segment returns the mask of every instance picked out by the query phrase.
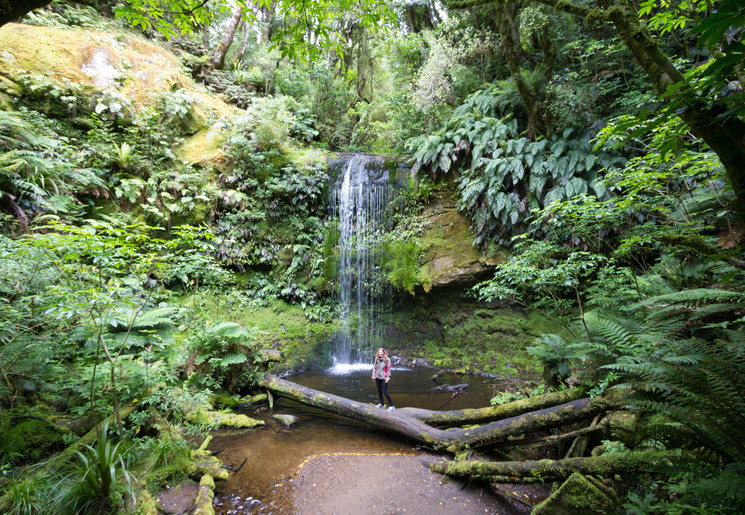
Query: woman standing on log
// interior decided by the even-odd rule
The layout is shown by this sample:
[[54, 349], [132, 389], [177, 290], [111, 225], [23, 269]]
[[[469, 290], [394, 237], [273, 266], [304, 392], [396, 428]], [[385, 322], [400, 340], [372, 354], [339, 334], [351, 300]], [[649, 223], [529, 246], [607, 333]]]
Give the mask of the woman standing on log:
[[388, 402], [388, 411], [391, 411], [395, 409], [391, 398], [387, 391], [387, 384], [390, 379], [391, 362], [385, 349], [381, 347], [379, 348], [375, 358], [372, 377], [376, 382], [379, 399], [379, 404], [376, 406], [380, 408], [384, 406], [384, 395]]

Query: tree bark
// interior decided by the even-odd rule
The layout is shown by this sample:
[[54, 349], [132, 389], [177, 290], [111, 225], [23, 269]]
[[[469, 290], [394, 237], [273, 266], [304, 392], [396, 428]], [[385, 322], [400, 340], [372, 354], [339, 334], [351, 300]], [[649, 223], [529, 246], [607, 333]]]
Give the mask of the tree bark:
[[671, 465], [673, 460], [678, 456], [676, 451], [641, 451], [615, 454], [593, 457], [571, 458], [559, 460], [518, 461], [498, 462], [473, 461], [438, 463], [429, 465], [432, 471], [451, 476], [500, 476], [500, 482], [507, 481], [511, 478], [521, 479], [528, 478], [540, 478], [547, 481], [566, 479], [574, 472], [603, 477], [611, 477], [616, 474], [624, 474], [639, 473], [661, 465]]
[[235, 33], [243, 15], [244, 10], [242, 5], [237, 4], [232, 11], [231, 16], [225, 29], [225, 32], [223, 37], [210, 60], [210, 65], [212, 69], [222, 69], [224, 66], [226, 56], [231, 45], [234, 39]]
[[457, 428], [446, 430], [428, 425], [425, 420], [436, 420], [440, 423], [444, 420], [456, 421], [473, 420], [473, 415], [464, 413], [475, 410], [466, 410], [451, 412], [444, 415], [434, 415], [432, 411], [413, 408], [403, 408], [390, 412], [377, 408], [370, 404], [360, 402], [312, 389], [266, 374], [261, 385], [271, 391], [319, 409], [354, 419], [372, 426], [399, 434], [416, 442], [436, 449], [455, 453], [466, 447], [473, 448], [497, 443], [518, 435], [559, 427], [590, 419], [609, 408], [604, 402], [587, 399], [579, 399], [489, 423], [478, 427], [465, 429]]

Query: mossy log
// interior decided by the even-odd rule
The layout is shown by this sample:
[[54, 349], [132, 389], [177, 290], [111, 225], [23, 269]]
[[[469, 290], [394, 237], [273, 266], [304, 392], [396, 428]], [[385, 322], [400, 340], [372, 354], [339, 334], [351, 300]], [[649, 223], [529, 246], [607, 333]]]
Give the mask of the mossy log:
[[[83, 436], [69, 446], [48, 462], [48, 469], [55, 470], [65, 466], [71, 459], [75, 457], [77, 451], [82, 451], [85, 445], [91, 445], [100, 437], [103, 426], [106, 424], [110, 427], [114, 424], [116, 420], [113, 413], [103, 421], [99, 422], [96, 426]], [[119, 409], [119, 415], [122, 421], [126, 419], [136, 409], [136, 405], [127, 405]]]
[[583, 398], [583, 390], [578, 387], [559, 391], [518, 400], [500, 405], [474, 409], [443, 411], [436, 411], [420, 409], [416, 409], [416, 416], [421, 420], [429, 425], [438, 426], [448, 426], [486, 423], [513, 417], [538, 410], [555, 406]]
[[508, 482], [512, 477], [521, 482], [526, 478], [540, 478], [547, 481], [566, 479], [575, 472], [603, 477], [611, 477], [616, 474], [626, 474], [637, 473], [663, 465], [671, 465], [673, 460], [679, 455], [674, 451], [639, 451], [591, 457], [568, 458], [559, 460], [517, 461], [497, 462], [473, 461], [434, 463], [430, 465], [432, 471], [451, 476], [498, 476], [501, 482]]
[[413, 408], [403, 408], [390, 412], [375, 407], [371, 405], [309, 388], [266, 374], [261, 385], [269, 390], [315, 408], [351, 418], [375, 427], [399, 434], [421, 444], [440, 450], [455, 452], [467, 446], [472, 448], [500, 442], [517, 435], [559, 427], [590, 419], [608, 408], [601, 400], [578, 399], [499, 420], [478, 427], [445, 429], [430, 426], [427, 421], [435, 419], [441, 424], [447, 419], [459, 423], [464, 420], [473, 420], [473, 415], [463, 416], [463, 410], [445, 413], [439, 418], [435, 412]]

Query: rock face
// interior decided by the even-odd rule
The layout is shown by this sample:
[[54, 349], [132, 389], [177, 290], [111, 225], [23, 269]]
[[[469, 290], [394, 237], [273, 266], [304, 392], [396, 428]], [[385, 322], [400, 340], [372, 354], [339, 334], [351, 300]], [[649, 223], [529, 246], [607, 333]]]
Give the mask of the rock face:
[[116, 104], [116, 112], [126, 119], [146, 108], [156, 108], [166, 95], [178, 92], [189, 102], [189, 112], [185, 118], [189, 122], [182, 129], [183, 134], [190, 136], [178, 151], [183, 159], [195, 162], [218, 161], [225, 156], [218, 148], [224, 136], [222, 119], [242, 112], [205, 91], [184, 73], [181, 61], [176, 55], [141, 38], [125, 33], [119, 34], [82, 29], [61, 29], [10, 23], [0, 27], [0, 102], [10, 97], [26, 94], [24, 85], [28, 77], [43, 77], [46, 83], [55, 85], [63, 90], [71, 86], [78, 88], [77, 94], [86, 94], [92, 99], [94, 107], [100, 98], [109, 106]]
[[503, 263], [506, 259], [504, 255], [486, 256], [477, 248], [473, 246], [474, 237], [468, 219], [457, 211], [452, 194], [444, 193], [430, 204], [425, 213], [431, 224], [421, 238], [421, 245], [426, 249], [422, 267], [422, 275], [429, 280], [426, 291], [431, 288], [461, 286], [469, 286], [488, 277], [496, 265]]

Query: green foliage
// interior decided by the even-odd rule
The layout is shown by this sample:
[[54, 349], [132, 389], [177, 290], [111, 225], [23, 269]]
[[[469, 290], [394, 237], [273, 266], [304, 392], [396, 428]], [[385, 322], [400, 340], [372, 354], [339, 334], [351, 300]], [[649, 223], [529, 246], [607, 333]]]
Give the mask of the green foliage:
[[605, 366], [627, 380], [616, 388], [632, 392], [627, 402], [630, 406], [666, 415], [686, 426], [699, 436], [701, 442], [715, 450], [729, 461], [744, 462], [745, 452], [742, 430], [745, 426], [745, 404], [742, 400], [745, 359], [742, 348], [745, 342], [741, 334], [729, 331], [725, 337], [712, 340], [692, 339], [682, 341], [665, 355], [635, 363], [614, 364]]
[[239, 152], [246, 153], [279, 149], [288, 137], [294, 119], [292, 114], [287, 108], [286, 101], [281, 97], [275, 99], [271, 98], [255, 99], [244, 115], [234, 121], [231, 127], [230, 150], [234, 155]]
[[4, 208], [19, 219], [23, 230], [28, 227], [28, 215], [42, 211], [69, 213], [75, 213], [74, 200], [76, 194], [89, 188], [105, 187], [96, 169], [74, 167], [71, 158], [72, 149], [60, 138], [52, 138], [47, 135], [52, 132], [44, 119], [38, 115], [24, 112], [16, 114], [0, 111], [0, 188], [5, 194]]
[[196, 109], [198, 106], [196, 99], [188, 92], [182, 89], [177, 89], [166, 94], [161, 101], [159, 107], [163, 124], [171, 128], [178, 134], [193, 134], [199, 129], [202, 122], [197, 115]]
[[[261, 379], [258, 365], [264, 361], [259, 354], [256, 343], [257, 329], [245, 328], [234, 322], [218, 322], [203, 327], [199, 326], [193, 329], [187, 338], [186, 344], [193, 354], [186, 364], [191, 383], [226, 389], [232, 393], [239, 389], [253, 386]], [[188, 369], [193, 369], [193, 374]]]
[[602, 199], [606, 194], [605, 183], [599, 174], [601, 170], [615, 167], [622, 163], [623, 159], [604, 152], [592, 152], [589, 142], [579, 139], [570, 139], [571, 131], [565, 131], [562, 135], [535, 141], [517, 135], [517, 122], [509, 115], [498, 118], [498, 112], [504, 108], [499, 90], [492, 86], [475, 94], [456, 110], [440, 131], [434, 135], [415, 138], [407, 142], [407, 149], [414, 153], [415, 167], [428, 166], [433, 175], [460, 170], [458, 208], [469, 216], [477, 235], [476, 243], [485, 245], [494, 240], [506, 244], [513, 235], [526, 228], [525, 220], [531, 209], [550, 205], [554, 202], [572, 198], [581, 194], [590, 194]]
[[124, 461], [127, 453], [121, 447], [122, 441], [115, 443], [108, 434], [108, 427], [105, 423], [101, 431], [101, 435], [95, 447], [86, 444], [87, 453], [76, 452], [80, 462], [71, 478], [76, 484], [73, 491], [75, 510], [91, 513], [107, 513], [112, 506], [121, 505], [122, 495], [127, 494], [134, 500], [134, 489], [136, 482]]
[[414, 241], [399, 241], [388, 243], [383, 251], [389, 257], [385, 264], [386, 269], [388, 272], [387, 279], [395, 288], [402, 289], [413, 295], [415, 286], [428, 283], [427, 278], [422, 276], [420, 267], [423, 254], [423, 249]]

